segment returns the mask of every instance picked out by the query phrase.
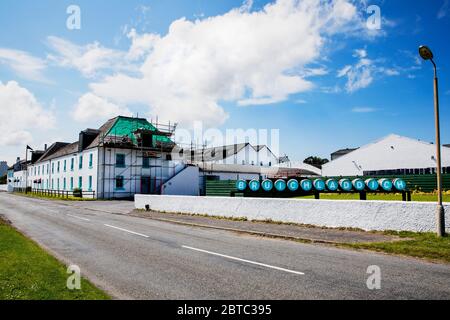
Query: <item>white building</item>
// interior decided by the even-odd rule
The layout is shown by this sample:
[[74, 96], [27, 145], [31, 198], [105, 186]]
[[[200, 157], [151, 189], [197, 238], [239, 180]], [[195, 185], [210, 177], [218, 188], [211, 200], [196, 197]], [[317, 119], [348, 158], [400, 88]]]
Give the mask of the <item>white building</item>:
[[[88, 197], [105, 198], [118, 198], [131, 197], [136, 193], [148, 194], [153, 193], [161, 193], [162, 185], [187, 167], [182, 161], [171, 161], [171, 152], [175, 144], [170, 138], [175, 127], [157, 127], [144, 119], [119, 116], [109, 120], [98, 129], [87, 129], [80, 132], [78, 141], [71, 143], [56, 142], [43, 152], [36, 161], [31, 161], [16, 170], [10, 170], [9, 174], [15, 177], [7, 180], [10, 188], [27, 187], [37, 190], [73, 191], [80, 188]], [[25, 185], [25, 175], [27, 181]]]
[[[195, 163], [215, 164], [253, 166], [270, 167], [278, 164], [278, 157], [265, 145], [254, 146], [249, 143], [240, 143], [238, 144], [228, 145], [224, 146], [198, 149], [192, 151], [191, 155], [187, 154], [188, 159]], [[194, 158], [189, 159], [190, 155]]]
[[[322, 166], [322, 176], [356, 176], [379, 175], [427, 174], [436, 172], [436, 148], [434, 144], [393, 134], [355, 150], [340, 157]], [[450, 148], [442, 147], [442, 165], [444, 173], [450, 173]]]

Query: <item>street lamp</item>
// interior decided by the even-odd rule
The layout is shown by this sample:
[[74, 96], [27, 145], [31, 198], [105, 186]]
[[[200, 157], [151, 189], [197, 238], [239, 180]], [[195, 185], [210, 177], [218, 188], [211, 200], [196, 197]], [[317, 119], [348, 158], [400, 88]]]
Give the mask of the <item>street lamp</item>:
[[442, 204], [442, 188], [441, 165], [441, 153], [440, 130], [439, 109], [438, 86], [437, 70], [436, 65], [433, 59], [434, 57], [432, 51], [426, 46], [419, 46], [419, 52], [420, 56], [425, 60], [429, 60], [432, 62], [434, 69], [434, 98], [435, 118], [436, 140], [436, 150], [437, 158], [436, 156], [437, 168], [437, 184], [438, 200], [436, 216], [437, 227], [437, 235], [441, 237], [445, 236], [445, 215], [444, 208]]

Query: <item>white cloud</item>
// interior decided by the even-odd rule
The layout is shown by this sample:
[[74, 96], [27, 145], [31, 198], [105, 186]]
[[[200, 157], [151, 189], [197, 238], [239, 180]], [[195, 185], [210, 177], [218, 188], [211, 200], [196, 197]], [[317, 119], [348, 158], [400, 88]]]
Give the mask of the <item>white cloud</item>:
[[353, 56], [359, 60], [353, 65], [346, 65], [337, 72], [337, 78], [347, 77], [345, 88], [347, 92], [351, 93], [361, 89], [366, 88], [371, 84], [376, 76], [380, 77], [383, 76], [395, 76], [400, 75], [401, 68], [395, 67], [386, 67], [379, 65], [385, 61], [382, 59], [377, 59], [375, 60], [369, 59], [367, 49], [358, 49], [354, 51]]
[[285, 100], [292, 94], [312, 90], [313, 84], [308, 77], [326, 74], [325, 68], [311, 68], [309, 64], [316, 64], [321, 58], [321, 53], [328, 39], [337, 34], [356, 30], [360, 25], [362, 34], [367, 31], [352, 0], [279, 0], [257, 11], [250, 10], [252, 2], [247, 0], [243, 6], [223, 15], [190, 21], [183, 18], [172, 22], [166, 35], [145, 34], [139, 35], [133, 29], [128, 35], [133, 43], [125, 59], [131, 60], [145, 57], [145, 61], [140, 67], [140, 76], [121, 73], [108, 76], [90, 85], [92, 92], [98, 96], [119, 104], [139, 103], [149, 105], [152, 113], [164, 119], [190, 124], [196, 120], [202, 120], [208, 125], [218, 125], [226, 120], [227, 114], [219, 104], [223, 101], [232, 101], [242, 105], [275, 103]]
[[357, 113], [372, 113], [378, 111], [378, 109], [369, 107], [356, 107], [352, 109], [352, 112]]
[[82, 73], [83, 76], [90, 78], [98, 76], [101, 71], [117, 71], [121, 70], [134, 71], [134, 67], [125, 60], [126, 53], [116, 50], [103, 47], [97, 42], [96, 42], [83, 46], [76, 45], [69, 41], [55, 36], [49, 36], [47, 39], [49, 46], [54, 50], [56, 54], [49, 54], [48, 59], [60, 66], [75, 69]]
[[45, 77], [42, 72], [47, 68], [45, 60], [35, 57], [24, 51], [5, 48], [0, 48], [0, 64], [4, 64], [14, 70], [17, 74], [23, 78], [30, 80], [44, 82], [49, 82]]
[[0, 136], [0, 146], [23, 145], [32, 142], [32, 135], [28, 130], [32, 128], [43, 129], [49, 129], [53, 127], [55, 122], [55, 118], [51, 112], [44, 109], [31, 92], [24, 88], [14, 81], [10, 81], [4, 84], [0, 81], [0, 105], [4, 116], [0, 118], [1, 135]]
[[448, 14], [449, 10], [449, 5], [450, 1], [449, 0], [445, 0], [443, 4], [440, 8], [437, 14], [437, 18], [440, 19], [444, 18]]
[[141, 34], [141, 35], [137, 33], [134, 28], [129, 32], [127, 33], [127, 37], [132, 40], [131, 46], [126, 56], [130, 60], [136, 60], [142, 57], [151, 52], [153, 48], [156, 41], [160, 39], [159, 35], [150, 33]]
[[355, 50], [354, 55], [352, 56], [359, 58], [358, 62], [354, 65], [348, 65], [339, 70], [337, 74], [337, 78], [347, 77], [347, 82], [345, 86], [347, 92], [351, 92], [350, 93], [369, 86], [372, 83], [373, 79], [372, 73], [374, 72], [373, 61], [367, 58], [367, 52], [362, 49], [360, 50]]
[[130, 116], [131, 112], [125, 107], [121, 107], [91, 93], [87, 93], [80, 97], [72, 112], [72, 116], [75, 120], [80, 122], [97, 121], [109, 119], [119, 115]]

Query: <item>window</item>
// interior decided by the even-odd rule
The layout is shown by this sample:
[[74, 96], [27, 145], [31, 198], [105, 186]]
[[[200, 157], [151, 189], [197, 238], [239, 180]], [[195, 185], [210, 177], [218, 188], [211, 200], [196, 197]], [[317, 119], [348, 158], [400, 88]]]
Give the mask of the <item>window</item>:
[[272, 162], [269, 162], [269, 166], [272, 166]]
[[54, 163], [52, 163], [52, 174], [54, 174]]
[[57, 182], [57, 190], [60, 190], [60, 180], [58, 177]]
[[79, 169], [82, 169], [83, 165], [83, 157], [81, 154], [79, 157]]
[[66, 160], [64, 160], [63, 171], [66, 172]]
[[125, 166], [125, 155], [123, 154], [116, 154], [116, 167], [124, 168]]
[[93, 153], [89, 154], [89, 168], [92, 168], [93, 166], [93, 154], [91, 154]]
[[150, 166], [150, 161], [149, 157], [144, 157], [143, 160], [143, 168], [149, 168]]
[[116, 176], [116, 184], [115, 188], [118, 189], [123, 189], [124, 187], [124, 177], [122, 176]]
[[60, 171], [60, 161], [58, 161], [57, 164], [57, 173], [61, 172]]
[[92, 176], [89, 176], [88, 179], [88, 190], [91, 191], [92, 191]]
[[51, 182], [51, 184], [50, 189], [54, 189], [54, 180], [52, 177]]
[[72, 172], [74, 169], [74, 158], [71, 158], [71, 168], [70, 168]]
[[73, 188], [73, 177], [71, 177], [70, 180], [70, 189], [72, 192]]
[[38, 175], [40, 175], [40, 165], [38, 168]]
[[78, 188], [81, 189], [82, 189], [82, 179], [81, 175], [78, 179]]
[[66, 178], [63, 178], [63, 190], [66, 190]]

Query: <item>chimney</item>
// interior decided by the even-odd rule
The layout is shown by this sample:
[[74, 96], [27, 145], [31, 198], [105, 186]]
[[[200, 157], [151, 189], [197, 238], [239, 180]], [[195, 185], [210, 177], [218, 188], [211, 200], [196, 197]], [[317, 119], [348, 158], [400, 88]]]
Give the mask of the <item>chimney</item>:
[[16, 162], [17, 163], [21, 162], [20, 161], [20, 157], [17, 157]]
[[47, 144], [44, 144], [44, 151], [48, 150], [47, 149]]

